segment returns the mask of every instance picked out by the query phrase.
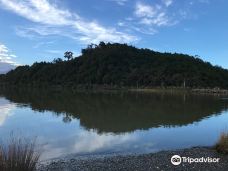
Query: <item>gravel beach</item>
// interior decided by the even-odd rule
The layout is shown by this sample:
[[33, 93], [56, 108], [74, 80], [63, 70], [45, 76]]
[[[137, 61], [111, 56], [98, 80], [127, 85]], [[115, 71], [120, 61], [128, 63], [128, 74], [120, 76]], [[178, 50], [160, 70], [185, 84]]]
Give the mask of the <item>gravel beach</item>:
[[[170, 171], [179, 170], [181, 171], [186, 170], [200, 170], [205, 171], [209, 170], [218, 171], [228, 171], [228, 155], [224, 155], [217, 153], [214, 149], [205, 147], [196, 147], [194, 148], [180, 150], [168, 151], [163, 151], [156, 153], [147, 154], [139, 155], [120, 155], [106, 156], [82, 157], [73, 157], [73, 155], [69, 157], [47, 161], [39, 163], [37, 170], [40, 171], [44, 171], [48, 170], [52, 171], [110, 171], [119, 170], [130, 171], [135, 170], [139, 171], [158, 170], [172, 170]], [[192, 163], [183, 162], [183, 158], [182, 158], [182, 162], [180, 165], [176, 166], [171, 163], [171, 157], [174, 155], [178, 155], [182, 157], [201, 158], [203, 157], [206, 158], [210, 157], [211, 158], [220, 158], [218, 163], [199, 163], [194, 162]]]

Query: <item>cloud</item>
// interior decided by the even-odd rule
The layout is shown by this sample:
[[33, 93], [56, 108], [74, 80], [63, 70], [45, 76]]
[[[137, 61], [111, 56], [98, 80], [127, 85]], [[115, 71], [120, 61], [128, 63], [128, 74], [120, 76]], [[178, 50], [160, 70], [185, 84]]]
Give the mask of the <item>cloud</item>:
[[[153, 5], [155, 6], [145, 4], [141, 2], [139, 2], [136, 4], [135, 11], [135, 15], [140, 19], [140, 23], [143, 24], [153, 26], [166, 26], [173, 25], [174, 23], [168, 16], [165, 9], [160, 5]], [[166, 6], [168, 7], [168, 1]], [[170, 1], [169, 4], [170, 6]]]
[[[17, 14], [34, 22], [42, 23], [43, 24], [62, 25], [70, 25], [71, 20], [73, 16], [72, 15], [69, 11], [65, 10], [58, 9], [55, 5], [51, 6], [47, 0], [38, 0], [40, 1], [34, 0], [0, 0], [0, 1], [4, 8], [5, 8], [12, 11]], [[74, 17], [78, 17], [75, 14]]]
[[195, 5], [196, 5], [200, 3], [203, 4], [209, 5], [211, 1], [209, 0], [191, 0], [190, 2], [189, 0], [189, 5], [192, 5], [190, 6]]
[[14, 69], [16, 65], [18, 65], [15, 61], [14, 63], [14, 58], [18, 57], [12, 53], [4, 44], [0, 43], [0, 73], [5, 73], [12, 69]]
[[111, 1], [118, 3], [117, 4], [122, 6], [126, 4], [125, 3], [129, 0], [108, 0]]
[[16, 30], [16, 34], [22, 37], [33, 39], [37, 39], [39, 37], [43, 37], [53, 35], [60, 35], [65, 36], [69, 35], [70, 38], [71, 34], [67, 31], [65, 30], [68, 30], [63, 28], [65, 27], [58, 27], [50, 25], [32, 25], [34, 26], [21, 27], [17, 27]]
[[82, 35], [79, 39], [80, 40], [83, 42], [89, 43], [90, 42], [94, 42], [94, 43], [98, 42], [102, 40], [102, 41], [121, 42], [130, 42], [137, 41], [137, 38], [128, 34], [118, 31], [114, 28], [108, 28], [108, 29], [101, 26], [95, 22], [91, 22], [89, 23], [81, 21], [82, 22], [76, 22], [74, 25], [74, 26], [79, 32], [83, 33], [83, 37]]
[[136, 9], [135, 12], [136, 16], [141, 17], [154, 17], [156, 15], [157, 11], [157, 9], [156, 9], [152, 6], [146, 5], [140, 2], [139, 1], [136, 5]]
[[169, 7], [171, 4], [172, 6], [173, 0], [162, 0], [162, 1], [165, 5], [165, 6]]
[[139, 32], [144, 34], [153, 35], [157, 33], [157, 30], [153, 29], [155, 28], [148, 27], [150, 28], [138, 27], [134, 27], [133, 29]]
[[159, 28], [162, 27], [169, 27], [175, 25], [181, 21], [184, 18], [178, 15], [181, 15], [176, 12], [170, 11], [169, 8], [173, 3], [175, 1], [171, 0], [160, 0], [159, 3], [147, 4], [141, 1], [139, 1], [135, 3], [135, 7], [133, 13], [133, 15], [127, 17], [123, 20], [118, 20], [120, 21], [116, 24], [123, 29], [129, 30], [134, 32], [135, 31], [140, 33], [149, 35], [153, 35], [159, 32]]
[[[22, 30], [21, 31], [19, 27], [17, 31], [19, 35], [25, 36], [29, 35], [25, 33], [31, 32], [30, 33], [34, 32], [43, 36], [52, 35], [58, 35], [67, 36], [80, 41], [84, 43], [97, 43], [100, 41], [121, 42], [125, 42], [127, 43], [137, 41], [137, 37], [118, 31], [114, 28], [111, 27], [109, 28], [104, 27], [94, 21], [87, 21], [79, 16], [77, 13], [73, 13], [66, 9], [60, 9], [57, 5], [50, 2], [46, 0], [0, 0], [1, 5], [2, 7], [15, 13], [35, 23], [40, 24], [39, 26], [35, 26]], [[124, 0], [122, 0], [123, 4]], [[35, 28], [39, 27], [39, 29]], [[48, 29], [51, 28], [51, 30]]]
[[46, 52], [53, 54], [63, 55], [65, 53], [63, 51], [59, 50], [46, 50]]

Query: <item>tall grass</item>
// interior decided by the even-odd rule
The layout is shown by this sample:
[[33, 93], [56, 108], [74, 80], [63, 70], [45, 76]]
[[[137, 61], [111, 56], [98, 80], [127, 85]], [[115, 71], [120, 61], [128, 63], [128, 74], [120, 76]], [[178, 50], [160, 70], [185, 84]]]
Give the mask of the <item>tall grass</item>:
[[36, 169], [36, 165], [38, 161], [40, 156], [40, 152], [35, 151], [35, 139], [33, 140], [27, 140], [23, 138], [19, 138], [11, 137], [8, 143], [1, 143], [0, 146], [0, 171], [33, 171]]
[[223, 132], [220, 136], [220, 137], [215, 147], [217, 151], [224, 154], [228, 154], [228, 131], [227, 133]]

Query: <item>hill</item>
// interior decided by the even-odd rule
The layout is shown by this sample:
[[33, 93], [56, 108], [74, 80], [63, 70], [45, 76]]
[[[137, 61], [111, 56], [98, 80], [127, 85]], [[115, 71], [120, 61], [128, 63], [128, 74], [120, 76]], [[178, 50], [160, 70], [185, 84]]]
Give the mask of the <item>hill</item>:
[[113, 43], [115, 44], [101, 42], [99, 45], [90, 45], [86, 48], [82, 50], [82, 55], [78, 57], [65, 61], [57, 59], [52, 62], [45, 62], [35, 63], [31, 66], [19, 66], [14, 70], [9, 72], [5, 75], [0, 77], [1, 82], [8, 83], [12, 85], [20, 85], [20, 84], [33, 86], [42, 85], [53, 85], [76, 86], [81, 85], [85, 86], [96, 85], [122, 86], [139, 87], [170, 86], [181, 87], [183, 86], [193, 88], [212, 88], [217, 87], [224, 88], [228, 88], [228, 70], [215, 66], [196, 57], [183, 54], [160, 53], [147, 49], [140, 49], [124, 44]]

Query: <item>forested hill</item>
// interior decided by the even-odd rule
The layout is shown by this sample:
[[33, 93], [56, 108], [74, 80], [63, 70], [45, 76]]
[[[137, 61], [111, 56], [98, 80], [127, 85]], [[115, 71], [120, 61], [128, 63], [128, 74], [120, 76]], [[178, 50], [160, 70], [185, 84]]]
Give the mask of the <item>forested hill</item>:
[[98, 45], [90, 45], [86, 48], [82, 50], [82, 55], [78, 57], [72, 58], [72, 52], [66, 52], [65, 55], [69, 60], [64, 61], [60, 59], [56, 59], [52, 62], [45, 62], [35, 63], [31, 66], [20, 66], [5, 75], [1, 75], [0, 79], [2, 83], [8, 83], [12, 85], [29, 85], [33, 86], [42, 85], [64, 85], [68, 86], [87, 85], [99, 85], [122, 86], [142, 87], [165, 86], [185, 87], [210, 88], [218, 87], [223, 88], [228, 88], [228, 70], [216, 66], [212, 66], [210, 63], [202, 61], [201, 59], [187, 55], [181, 54], [161, 53], [146, 49], [139, 49], [125, 44], [109, 43], [106, 44], [102, 42]]

